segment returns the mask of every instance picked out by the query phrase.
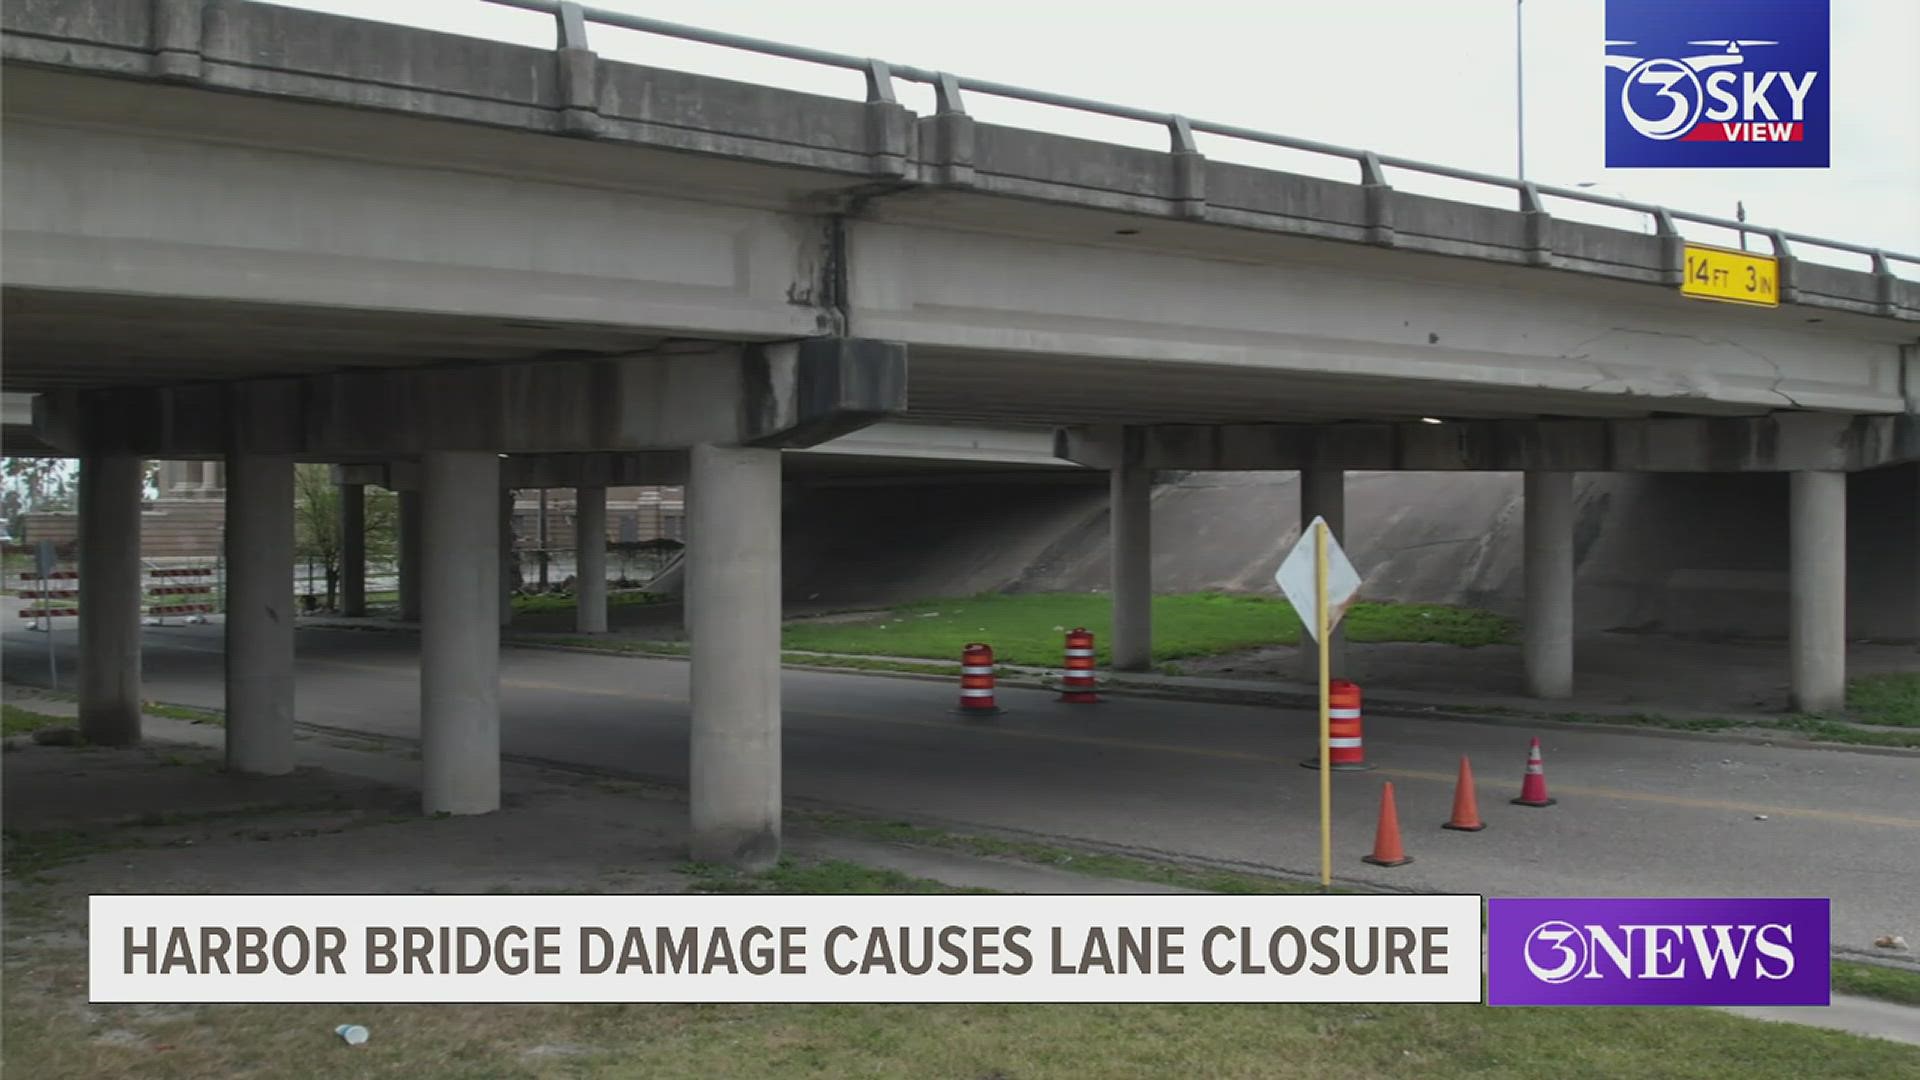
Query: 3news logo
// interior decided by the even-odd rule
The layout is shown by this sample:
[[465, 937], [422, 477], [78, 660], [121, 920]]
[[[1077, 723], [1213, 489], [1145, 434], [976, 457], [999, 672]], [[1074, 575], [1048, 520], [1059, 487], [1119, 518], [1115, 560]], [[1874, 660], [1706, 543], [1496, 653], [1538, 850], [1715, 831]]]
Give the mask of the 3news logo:
[[1488, 951], [1488, 1002], [1495, 1005], [1682, 1005], [1686, 1004], [1825, 1005], [1829, 1000], [1830, 904], [1825, 899], [1497, 899], [1489, 902]]
[[1605, 23], [1606, 166], [1611, 167], [1828, 167], [1830, 150], [1829, 0], [1607, 0]]

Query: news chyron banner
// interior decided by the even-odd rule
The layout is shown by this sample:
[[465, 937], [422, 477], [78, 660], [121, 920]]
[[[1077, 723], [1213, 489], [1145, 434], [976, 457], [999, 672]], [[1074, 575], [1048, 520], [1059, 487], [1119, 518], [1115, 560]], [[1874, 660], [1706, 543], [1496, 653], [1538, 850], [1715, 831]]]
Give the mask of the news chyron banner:
[[90, 1000], [97, 1003], [524, 1003], [753, 1003], [1480, 1002], [1482, 902], [1476, 895], [1275, 896], [1178, 895], [670, 896], [97, 895], [89, 899]]

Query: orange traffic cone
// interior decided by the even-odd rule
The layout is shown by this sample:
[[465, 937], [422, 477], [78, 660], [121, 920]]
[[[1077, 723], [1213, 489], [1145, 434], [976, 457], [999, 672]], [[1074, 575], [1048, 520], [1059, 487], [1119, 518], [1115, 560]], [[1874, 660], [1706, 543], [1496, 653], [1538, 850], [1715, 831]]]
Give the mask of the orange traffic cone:
[[1363, 861], [1385, 867], [1402, 866], [1414, 860], [1403, 851], [1391, 781], [1383, 785], [1379, 820], [1373, 852], [1363, 857]]
[[1443, 824], [1443, 828], [1461, 831], [1481, 831], [1486, 827], [1478, 812], [1476, 795], [1468, 757], [1461, 756], [1455, 796], [1450, 820]]
[[1548, 797], [1539, 740], [1536, 736], [1531, 740], [1521, 796], [1510, 801], [1514, 804], [1533, 807], [1544, 807], [1554, 805], [1557, 800]]

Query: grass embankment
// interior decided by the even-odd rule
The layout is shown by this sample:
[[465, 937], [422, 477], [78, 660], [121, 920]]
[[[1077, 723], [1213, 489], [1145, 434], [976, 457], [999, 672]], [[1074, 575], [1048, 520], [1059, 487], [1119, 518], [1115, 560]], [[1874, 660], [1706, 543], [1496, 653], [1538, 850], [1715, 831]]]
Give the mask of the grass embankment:
[[[998, 661], [1018, 665], [1058, 666], [1064, 630], [1083, 626], [1095, 634], [1099, 663], [1110, 661], [1111, 598], [1105, 595], [1053, 593], [984, 596], [915, 602], [863, 620], [796, 619], [785, 627], [782, 644], [788, 649], [876, 656], [955, 659], [964, 645], [978, 640], [992, 644]], [[1165, 660], [1212, 655], [1265, 646], [1298, 644], [1303, 626], [1290, 604], [1278, 599], [1214, 593], [1155, 596], [1153, 600], [1154, 659]], [[1516, 623], [1493, 613], [1434, 605], [1360, 603], [1351, 608], [1343, 624], [1350, 640], [1368, 642], [1432, 642], [1467, 646], [1512, 643]]]

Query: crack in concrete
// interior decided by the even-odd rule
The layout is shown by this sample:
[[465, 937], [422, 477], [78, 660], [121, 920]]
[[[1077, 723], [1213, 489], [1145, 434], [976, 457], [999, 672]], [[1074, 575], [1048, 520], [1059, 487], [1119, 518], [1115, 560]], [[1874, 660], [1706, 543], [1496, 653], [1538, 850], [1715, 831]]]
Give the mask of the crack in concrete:
[[[1588, 363], [1604, 377], [1577, 388], [1577, 392], [1589, 392], [1604, 382], [1611, 381], [1623, 387], [1622, 393], [1636, 393], [1634, 381], [1608, 369], [1605, 365], [1593, 360], [1591, 354], [1579, 350], [1616, 334], [1642, 336], [1658, 339], [1687, 341], [1712, 348], [1730, 348], [1759, 361], [1772, 370], [1773, 378], [1763, 390], [1791, 408], [1803, 408], [1803, 404], [1782, 388], [1787, 376], [1778, 361], [1758, 349], [1737, 341], [1701, 335], [1615, 326], [1569, 345], [1556, 359]], [[1676, 394], [1639, 391], [1647, 396], [1672, 397], [1713, 397], [1712, 392], [1691, 380], [1677, 379], [1678, 383], [1697, 392]], [[1720, 380], [1708, 373], [1709, 380], [1717, 385]]]

